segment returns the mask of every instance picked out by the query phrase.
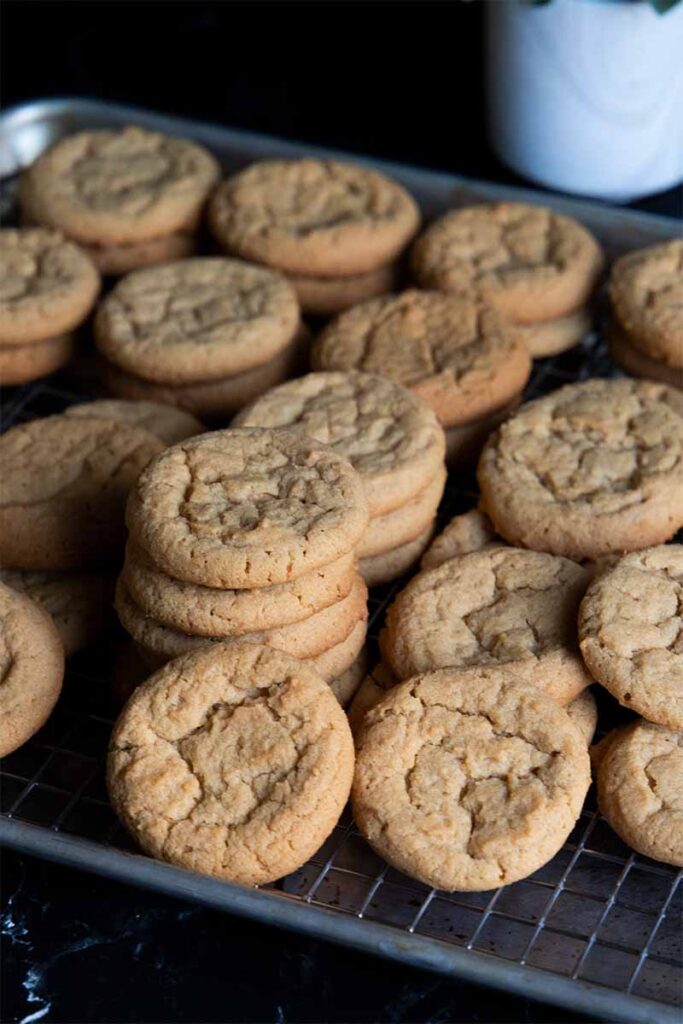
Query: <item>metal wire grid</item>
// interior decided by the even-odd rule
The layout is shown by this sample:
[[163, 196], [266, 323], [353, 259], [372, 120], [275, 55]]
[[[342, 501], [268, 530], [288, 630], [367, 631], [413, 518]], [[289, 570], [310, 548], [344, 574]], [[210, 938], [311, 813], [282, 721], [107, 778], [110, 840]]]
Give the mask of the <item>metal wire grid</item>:
[[[423, 936], [566, 978], [587, 982], [670, 1006], [681, 1005], [681, 919], [683, 907], [681, 872], [632, 853], [599, 816], [591, 793], [573, 833], [557, 857], [529, 878], [491, 893], [445, 893], [432, 890], [390, 868], [365, 845], [347, 812], [320, 851], [298, 872], [267, 888], [281, 897], [357, 917], [359, 923], [372, 920], [416, 936]], [[0, 763], [0, 813], [8, 819], [35, 824], [45, 829], [45, 850], [49, 852], [49, 834], [62, 833], [117, 851], [135, 849], [108, 805], [104, 783], [104, 759], [109, 733], [118, 708], [106, 667], [112, 661], [99, 650], [82, 653], [71, 660], [63, 695], [49, 722], [31, 741]], [[602, 345], [594, 335], [576, 350], [537, 363], [526, 396], [531, 398], [578, 378], [615, 374]], [[62, 376], [14, 390], [2, 409], [2, 427], [56, 411], [85, 396], [80, 386]], [[475, 489], [472, 476], [452, 473], [440, 513], [442, 522], [473, 504]], [[401, 584], [373, 592], [370, 602], [370, 644], [375, 643], [384, 610]], [[114, 632], [103, 642], [108, 652], [122, 642]]]

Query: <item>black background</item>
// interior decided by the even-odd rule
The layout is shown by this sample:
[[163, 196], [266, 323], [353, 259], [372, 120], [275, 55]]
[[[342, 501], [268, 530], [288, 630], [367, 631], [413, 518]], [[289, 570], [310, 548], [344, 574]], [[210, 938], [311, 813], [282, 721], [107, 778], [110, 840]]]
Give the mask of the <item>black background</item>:
[[[368, 153], [495, 180], [516, 180], [496, 161], [487, 144], [484, 124], [483, 3], [256, 2], [246, 3], [70, 3], [5, 0], [2, 5], [2, 99], [4, 108], [31, 98], [72, 95], [99, 97]], [[2, 1019], [16, 1021], [49, 1005], [43, 1021], [456, 1021], [565, 1021], [578, 1017], [329, 946], [6, 852], [3, 856], [3, 955]], [[673, 190], [640, 204], [660, 212], [675, 213], [678, 198]]]

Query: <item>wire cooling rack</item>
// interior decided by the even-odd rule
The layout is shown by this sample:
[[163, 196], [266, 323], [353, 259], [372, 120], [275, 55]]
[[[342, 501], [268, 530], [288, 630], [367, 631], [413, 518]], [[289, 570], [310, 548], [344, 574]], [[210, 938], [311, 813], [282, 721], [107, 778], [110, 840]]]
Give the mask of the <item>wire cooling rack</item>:
[[[632, 853], [600, 818], [591, 792], [573, 833], [555, 858], [529, 878], [491, 893], [445, 893], [431, 890], [388, 867], [361, 839], [347, 811], [321, 850], [303, 868], [276, 884], [258, 890], [242, 888], [159, 863], [137, 852], [108, 805], [104, 782], [104, 761], [111, 727], [120, 706], [114, 692], [112, 667], [127, 640], [114, 624], [94, 649], [70, 658], [63, 694], [47, 725], [24, 746], [0, 763], [0, 841], [25, 851], [402, 961], [572, 1008], [594, 1019], [680, 1024], [683, 999], [681, 972], [682, 872]], [[264, 156], [341, 155], [264, 136], [96, 102], [66, 99], [34, 102], [0, 116], [0, 174], [12, 175], [64, 131], [134, 123], [194, 139], [211, 147], [227, 170]], [[580, 219], [596, 232], [610, 254], [673, 236], [679, 229], [674, 221], [553, 196], [554, 207]], [[60, 411], [67, 405], [95, 394], [94, 379], [86, 360], [77, 369], [6, 393], [0, 401], [1, 428]], [[549, 197], [404, 166], [372, 161], [409, 187], [427, 214], [437, 213], [454, 200], [511, 199], [541, 203]], [[536, 363], [525, 398], [533, 397], [578, 379], [615, 374], [600, 338], [592, 335], [574, 350]], [[472, 474], [451, 474], [440, 512], [441, 523], [475, 503], [475, 483]], [[370, 595], [370, 646], [374, 645], [386, 608], [401, 582]], [[621, 714], [607, 694], [598, 693], [603, 725]], [[11, 208], [12, 188], [7, 189], [5, 206]]]
[[[42, 731], [0, 764], [0, 834], [12, 845], [243, 912], [443, 970], [461, 974], [621, 1020], [674, 1020], [681, 1003], [681, 925], [683, 890], [679, 872], [633, 853], [617, 837], [597, 813], [592, 793], [569, 841], [552, 861], [528, 879], [490, 893], [447, 894], [431, 890], [388, 867], [361, 839], [347, 811], [321, 850], [303, 868], [266, 890], [246, 892], [158, 864], [137, 854], [108, 804], [104, 783], [104, 761], [110, 729], [119, 708], [108, 667], [125, 640], [113, 625], [102, 644], [71, 659], [61, 702]], [[613, 374], [601, 341], [592, 336], [577, 350], [537, 363], [526, 397], [533, 397], [577, 378]], [[2, 410], [2, 427], [55, 412], [86, 396], [79, 383], [59, 376], [10, 392]], [[474, 479], [466, 474], [451, 474], [439, 517], [444, 521], [474, 504]], [[370, 638], [375, 643], [385, 608], [401, 584], [373, 592], [370, 602]], [[279, 903], [314, 913], [312, 920], [278, 914]], [[239, 893], [257, 899], [253, 905], [240, 905]], [[131, 866], [144, 861], [145, 878]], [[177, 882], [180, 875], [190, 879], [184, 887]]]

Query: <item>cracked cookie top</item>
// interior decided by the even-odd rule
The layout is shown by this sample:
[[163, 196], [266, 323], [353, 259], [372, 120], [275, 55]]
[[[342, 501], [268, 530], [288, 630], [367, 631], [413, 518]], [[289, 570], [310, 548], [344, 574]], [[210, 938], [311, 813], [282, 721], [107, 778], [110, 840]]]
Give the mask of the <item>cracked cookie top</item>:
[[481, 507], [492, 521], [496, 532], [511, 543], [581, 559], [658, 544], [670, 538], [683, 524], [683, 395], [672, 387], [645, 381], [595, 379], [569, 385], [521, 407], [489, 440], [480, 459], [477, 475], [481, 491]]
[[683, 367], [683, 240], [679, 239], [626, 254], [614, 262], [611, 275], [610, 295], [620, 325], [627, 332], [629, 341], [647, 354], [673, 367]]
[[255, 645], [234, 643], [179, 657], [154, 675], [135, 691], [113, 729], [108, 758], [108, 788], [115, 810], [142, 847], [153, 856], [202, 873], [247, 885], [270, 882], [300, 867], [318, 849], [335, 826], [348, 796], [353, 772], [353, 744], [346, 718], [330, 688], [313, 669], [282, 653]]
[[100, 287], [100, 278], [92, 262], [81, 249], [57, 232], [34, 228], [28, 229], [4, 229], [0, 231], [0, 345], [27, 344], [41, 341], [72, 330], [81, 324], [91, 310]]
[[186, 384], [235, 375], [266, 363], [287, 347], [296, 334], [299, 324], [299, 306], [293, 289], [282, 275], [240, 261], [220, 258], [192, 258], [133, 272], [120, 281], [99, 306], [95, 320], [95, 342], [107, 359], [133, 375], [161, 383]]
[[164, 446], [147, 431], [112, 420], [56, 415], [16, 426], [0, 437], [0, 563], [4, 568], [47, 569], [90, 568], [94, 565], [110, 564], [119, 558], [125, 541], [124, 509], [128, 491], [142, 469]]
[[443, 463], [446, 439], [431, 408], [408, 390], [383, 377], [350, 371], [337, 373], [314, 373], [285, 383], [265, 393], [235, 418], [234, 425], [257, 427], [296, 427], [308, 436], [329, 445], [351, 462], [363, 481], [371, 515], [378, 516], [404, 504], [417, 495], [434, 477]]
[[601, 574], [591, 583], [581, 605], [579, 620], [579, 636], [581, 652], [590, 671], [620, 702], [649, 720], [673, 729], [683, 729], [683, 545], [669, 544], [631, 553]]
[[447, 669], [423, 675], [392, 688], [365, 717], [357, 741], [357, 760], [352, 795], [353, 818], [367, 840], [391, 865], [431, 886], [450, 891], [487, 890], [524, 878], [546, 863], [564, 843], [578, 816], [590, 781], [589, 759], [585, 744], [563, 708], [537, 688], [517, 680], [513, 671], [499, 668]]
[[350, 463], [331, 449], [293, 430], [242, 428], [208, 433], [165, 450], [140, 477], [129, 501], [127, 519], [132, 538], [165, 573], [188, 581], [216, 587], [249, 588], [285, 583], [354, 549], [367, 526], [368, 514], [362, 483]]
[[444, 528], [434, 539], [422, 557], [420, 565], [423, 570], [435, 568], [451, 558], [481, 550], [501, 542], [497, 536], [487, 516], [475, 507], [467, 512], [454, 516]]
[[467, 207], [449, 212], [435, 221], [416, 242], [412, 254], [413, 273], [420, 286], [454, 293], [479, 294], [516, 323], [531, 323], [559, 318], [574, 311], [589, 298], [603, 265], [603, 257], [598, 243], [586, 229], [571, 218], [559, 215], [546, 208], [517, 203], [495, 203]]
[[26, 742], [46, 721], [54, 706], [61, 690], [64, 668], [64, 653], [61, 642], [50, 616], [25, 594], [21, 594], [0, 582], [0, 756], [5, 756]]
[[53, 145], [23, 173], [20, 196], [24, 213], [34, 222], [59, 229], [72, 238], [89, 244], [114, 245], [146, 241], [178, 231], [193, 230], [198, 223], [204, 201], [219, 176], [219, 165], [208, 151], [194, 143], [135, 127], [127, 127], [118, 131], [86, 131], [71, 135]]
[[529, 376], [531, 361], [527, 348], [493, 311], [470, 297], [409, 290], [397, 296], [387, 296], [365, 302], [342, 314], [326, 327], [314, 344], [312, 360], [315, 369], [345, 371], [355, 369], [384, 376], [411, 389], [429, 403], [444, 426], [455, 426], [483, 416], [507, 403], [523, 389]]
[[385, 629], [381, 637], [382, 653], [400, 679], [440, 668], [498, 665], [507, 667], [518, 679], [525, 680], [543, 689], [563, 705], [571, 701], [590, 681], [579, 653], [576, 635], [576, 615], [589, 578], [588, 571], [566, 559], [542, 553], [499, 546], [450, 559], [437, 568], [420, 573], [400, 593], [388, 611]]
[[598, 767], [597, 792], [600, 811], [622, 839], [642, 855], [683, 868], [683, 733], [670, 730], [649, 722], [640, 720], [613, 732]]
[[261, 161], [223, 182], [214, 193], [209, 206], [209, 223], [218, 241], [229, 251], [242, 257], [293, 273], [322, 277], [354, 275], [368, 272], [395, 259], [417, 230], [420, 217], [417, 205], [404, 188], [382, 174], [356, 165], [316, 159]]

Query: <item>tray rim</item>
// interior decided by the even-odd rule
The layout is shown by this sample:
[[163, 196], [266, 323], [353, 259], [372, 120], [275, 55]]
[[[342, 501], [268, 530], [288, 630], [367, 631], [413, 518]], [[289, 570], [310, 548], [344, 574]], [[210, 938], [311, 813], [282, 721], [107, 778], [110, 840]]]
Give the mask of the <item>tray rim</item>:
[[75, 96], [37, 98], [15, 105], [0, 113], [0, 145], [11, 143], [11, 132], [36, 118], [78, 112], [84, 116], [110, 115], [123, 120], [136, 118], [170, 132], [186, 130], [191, 134], [219, 138], [228, 136], [233, 142], [261, 150], [270, 147], [329, 158], [349, 159], [362, 164], [367, 164], [403, 179], [409, 178], [433, 187], [448, 188], [454, 193], [459, 188], [469, 188], [500, 199], [544, 204], [579, 218], [596, 218], [610, 221], [678, 237], [682, 225], [678, 218], [614, 205], [607, 202], [534, 188], [503, 184], [403, 162], [321, 145], [302, 140], [287, 139], [281, 136], [171, 114], [133, 105]]
[[403, 932], [386, 925], [348, 914], [259, 889], [243, 887], [173, 866], [143, 855], [105, 846], [90, 840], [67, 836], [39, 826], [0, 816], [0, 844], [21, 852], [131, 884], [235, 914], [273, 926], [339, 944], [425, 970], [581, 1012], [604, 1020], [638, 1024], [680, 1024], [680, 1011], [676, 1007], [529, 966], [425, 936]]
[[[0, 814], [0, 846], [185, 899], [327, 941], [334, 942], [426, 970], [571, 1009], [604, 1019], [642, 1024], [678, 1024], [681, 1014], [677, 1007], [533, 967], [396, 928], [349, 914], [266, 891], [240, 887], [89, 840], [62, 834], [42, 826], [27, 824]], [[69, 96], [25, 101], [0, 113], [0, 144], [11, 142], [11, 132], [34, 120], [70, 114], [93, 118], [104, 116], [140, 122], [163, 131], [186, 133], [211, 145], [227, 143], [266, 153], [270, 149], [352, 160], [379, 168], [415, 188], [434, 187], [453, 195], [460, 188], [469, 188], [494, 198], [543, 203], [582, 219], [596, 218], [669, 236], [681, 234], [678, 218], [612, 206], [602, 202], [470, 178], [452, 173], [284, 138], [119, 103]]]

